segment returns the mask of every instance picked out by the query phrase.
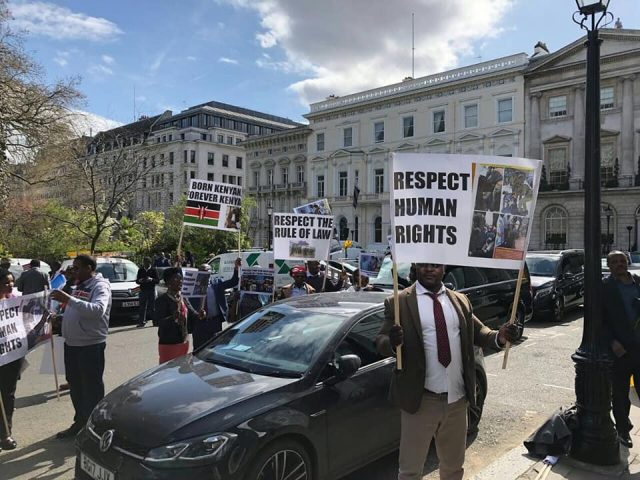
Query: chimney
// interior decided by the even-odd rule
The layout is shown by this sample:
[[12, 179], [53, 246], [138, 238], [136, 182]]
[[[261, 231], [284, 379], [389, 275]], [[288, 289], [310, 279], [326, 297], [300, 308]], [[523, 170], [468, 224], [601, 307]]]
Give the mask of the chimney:
[[538, 41], [534, 47], [534, 52], [532, 56], [533, 57], [545, 55], [549, 54], [549, 51], [545, 43], [541, 41]]
[[402, 82], [406, 82], [414, 80], [412, 76], [408, 76], [403, 78]]

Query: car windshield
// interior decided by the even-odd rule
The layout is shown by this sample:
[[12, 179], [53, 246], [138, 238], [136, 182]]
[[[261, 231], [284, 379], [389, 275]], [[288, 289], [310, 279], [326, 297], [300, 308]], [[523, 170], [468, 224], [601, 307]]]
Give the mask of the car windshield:
[[554, 276], [557, 270], [559, 259], [554, 257], [543, 257], [527, 256], [526, 261], [531, 276]]
[[104, 278], [108, 279], [111, 283], [126, 282], [130, 282], [135, 281], [137, 274], [138, 268], [133, 262], [115, 262], [111, 263], [98, 263], [96, 270], [99, 274], [100, 272]]
[[[370, 280], [371, 284], [375, 285], [393, 287], [392, 261], [390, 256], [384, 257], [384, 259], [376, 278]], [[400, 286], [403, 287], [409, 282], [409, 274], [411, 265], [408, 263], [402, 263], [398, 265], [398, 274]]]
[[632, 252], [629, 254], [631, 258], [631, 262], [635, 264], [636, 263], [640, 263], [640, 252]]
[[296, 309], [284, 304], [259, 310], [220, 335], [195, 355], [200, 359], [240, 370], [263, 375], [291, 377], [299, 377], [308, 371], [317, 355], [324, 350], [333, 335], [343, 323], [346, 317], [339, 315], [308, 309]]

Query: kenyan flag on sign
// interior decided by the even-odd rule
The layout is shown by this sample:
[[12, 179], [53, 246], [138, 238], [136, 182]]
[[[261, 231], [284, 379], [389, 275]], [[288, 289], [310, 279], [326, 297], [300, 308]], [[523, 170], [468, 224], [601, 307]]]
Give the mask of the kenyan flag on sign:
[[188, 200], [184, 211], [183, 218], [184, 223], [194, 225], [206, 227], [217, 227], [219, 218], [220, 204], [214, 204], [199, 202], [191, 200]]

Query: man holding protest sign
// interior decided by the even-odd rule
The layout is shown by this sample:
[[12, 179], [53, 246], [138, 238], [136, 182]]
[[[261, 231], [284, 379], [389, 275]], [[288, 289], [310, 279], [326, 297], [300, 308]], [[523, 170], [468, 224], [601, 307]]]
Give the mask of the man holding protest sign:
[[320, 271], [320, 262], [314, 260], [307, 262], [307, 267], [308, 269], [306, 283], [312, 286], [316, 292], [334, 292], [342, 290], [343, 284], [348, 277], [345, 271], [343, 269], [339, 274], [339, 280], [335, 283], [329, 279], [325, 279], [325, 273]]
[[291, 271], [290, 274], [295, 281], [282, 287], [281, 292], [281, 298], [288, 298], [317, 293], [316, 289], [305, 281], [308, 279], [306, 271], [304, 267], [299, 265], [294, 267]]

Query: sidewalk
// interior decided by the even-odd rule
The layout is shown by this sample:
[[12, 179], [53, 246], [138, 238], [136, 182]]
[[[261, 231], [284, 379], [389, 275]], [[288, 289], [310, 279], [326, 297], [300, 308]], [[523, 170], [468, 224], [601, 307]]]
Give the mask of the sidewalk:
[[[566, 479], [571, 480], [602, 480], [609, 479], [640, 480], [640, 403], [633, 388], [631, 388], [630, 395], [632, 405], [630, 415], [630, 419], [634, 427], [632, 431], [633, 448], [629, 449], [620, 445], [621, 464], [609, 467], [596, 466], [580, 462], [569, 457], [561, 457], [558, 462], [544, 478], [546, 480]], [[545, 465], [541, 459], [529, 456], [525, 447], [521, 444], [471, 478], [470, 480], [538, 480], [538, 476]]]

